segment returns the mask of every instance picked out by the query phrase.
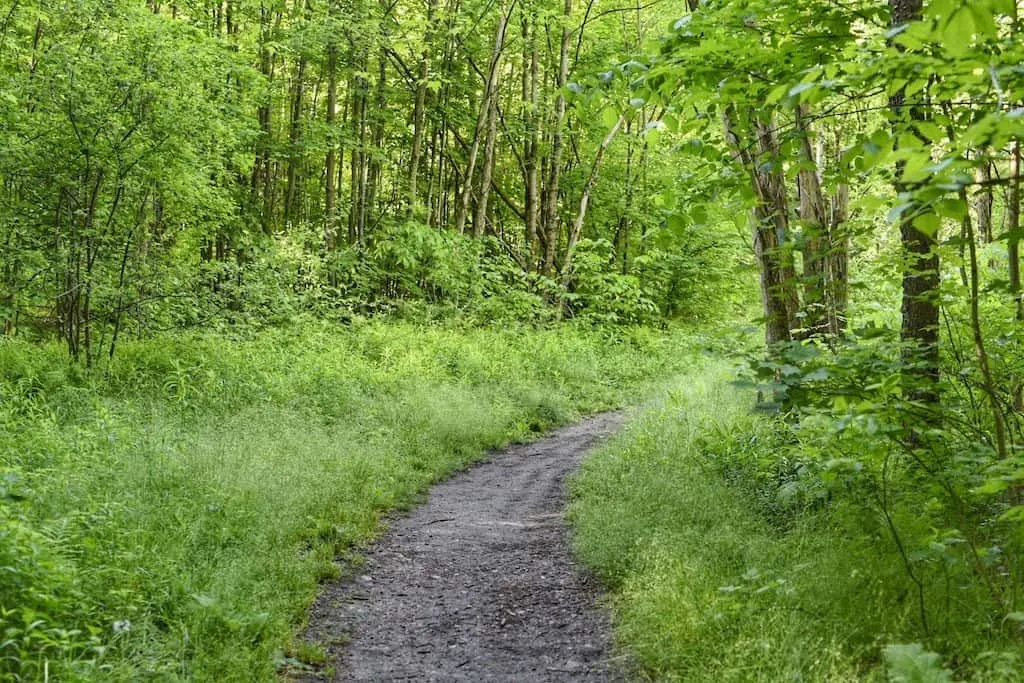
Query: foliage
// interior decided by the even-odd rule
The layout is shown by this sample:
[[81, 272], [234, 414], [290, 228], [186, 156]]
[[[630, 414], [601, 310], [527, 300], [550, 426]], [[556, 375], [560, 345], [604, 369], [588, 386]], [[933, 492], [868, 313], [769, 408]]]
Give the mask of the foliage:
[[440, 326], [374, 322], [355, 317], [345, 326], [309, 322], [264, 330], [235, 341], [210, 333], [164, 335], [152, 341], [127, 341], [105, 379], [65, 363], [56, 344], [39, 347], [13, 340], [0, 344], [0, 564], [1, 678], [23, 679], [131, 680], [147, 677], [206, 680], [273, 680], [302, 654], [294, 636], [319, 585], [358, 565], [352, 548], [378, 533], [383, 512], [412, 503], [426, 486], [510, 439], [527, 439], [579, 412], [621, 404], [676, 367], [683, 339], [643, 330], [609, 333], [569, 326], [547, 331], [516, 327], [459, 330]]
[[[796, 422], [751, 411], [751, 391], [728, 382], [736, 370], [719, 360], [699, 362], [617, 440], [592, 457], [573, 485], [572, 516], [578, 553], [614, 590], [619, 635], [653, 678], [689, 680], [882, 680], [1015, 680], [1020, 677], [1022, 656], [1015, 620], [991, 613], [995, 604], [971, 557], [970, 543], [978, 543], [993, 580], [1012, 582], [1012, 538], [966, 538], [941, 519], [940, 488], [907, 471], [913, 464], [889, 447], [890, 473], [883, 478], [872, 458], [884, 458], [885, 444], [866, 436], [867, 421], [848, 426], [842, 434], [809, 418]], [[922, 627], [915, 575], [922, 580], [928, 627]], [[903, 551], [892, 542], [892, 526], [900, 531]]]

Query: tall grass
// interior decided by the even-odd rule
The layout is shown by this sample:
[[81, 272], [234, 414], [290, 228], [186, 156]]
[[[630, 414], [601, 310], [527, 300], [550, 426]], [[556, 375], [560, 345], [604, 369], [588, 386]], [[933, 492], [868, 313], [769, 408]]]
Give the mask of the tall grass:
[[411, 324], [358, 321], [349, 328], [310, 324], [232, 342], [217, 336], [171, 337], [126, 345], [105, 376], [87, 374], [66, 362], [59, 349], [5, 341], [0, 348], [0, 591], [0, 678], [75, 680], [270, 680], [316, 656], [294, 638], [318, 586], [359, 562], [352, 550], [378, 532], [383, 512], [411, 504], [425, 487], [509, 440], [527, 438], [578, 413], [621, 404], [678, 367], [683, 358], [672, 338], [643, 330], [606, 334], [574, 328], [453, 330]]
[[[720, 361], [694, 363], [694, 367], [611, 443], [590, 457], [573, 483], [571, 511], [577, 554], [612, 588], [617, 635], [622, 644], [634, 652], [645, 675], [658, 680], [713, 681], [846, 681], [859, 680], [952, 681], [944, 665], [958, 669], [958, 675], [982, 681], [1021, 681], [1021, 647], [1012, 634], [995, 641], [970, 605], [978, 586], [956, 584], [958, 605], [942, 605], [952, 621], [935, 625], [923, 648], [912, 584], [878, 514], [873, 518], [840, 498], [787, 503], [785, 481], [763, 480], [786, 475], [779, 463], [780, 435], [787, 433], [772, 419], [751, 413], [755, 397], [731, 384], [733, 369]], [[900, 512], [909, 523], [915, 512], [910, 509]], [[931, 647], [944, 653], [942, 658], [927, 651]]]

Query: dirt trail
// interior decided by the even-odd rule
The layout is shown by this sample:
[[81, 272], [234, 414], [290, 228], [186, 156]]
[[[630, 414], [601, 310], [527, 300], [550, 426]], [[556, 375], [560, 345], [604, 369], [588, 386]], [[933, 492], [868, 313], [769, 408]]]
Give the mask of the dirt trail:
[[574, 566], [570, 556], [568, 532], [560, 516], [565, 503], [565, 479], [587, 452], [619, 427], [625, 416], [614, 412], [593, 417], [533, 443], [512, 446], [434, 488], [425, 504], [392, 523], [388, 532], [369, 552], [364, 572], [352, 581], [328, 587], [313, 609], [309, 637], [326, 644], [337, 665], [335, 680], [607, 681], [624, 679], [622, 662], [610, 658], [608, 617], [595, 605], [599, 586]]

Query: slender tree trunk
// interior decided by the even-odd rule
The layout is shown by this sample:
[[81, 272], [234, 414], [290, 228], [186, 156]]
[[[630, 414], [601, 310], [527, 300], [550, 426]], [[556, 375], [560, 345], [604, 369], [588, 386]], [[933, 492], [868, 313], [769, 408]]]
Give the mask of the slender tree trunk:
[[[1022, 295], [1019, 245], [1020, 241], [1021, 220], [1020, 209], [1021, 202], [1020, 185], [1020, 176], [1022, 168], [1022, 156], [1019, 140], [1014, 140], [1010, 157], [1009, 184], [1007, 194], [1007, 230], [1010, 235], [1007, 244], [1009, 288], [1015, 304], [1015, 317], [1018, 323], [1024, 322], [1024, 295]], [[1017, 411], [1024, 411], [1024, 381], [1017, 377], [1014, 389], [1014, 406]]]
[[525, 170], [524, 186], [525, 194], [525, 237], [528, 268], [532, 271], [537, 265], [538, 230], [540, 225], [541, 211], [539, 188], [540, 149], [538, 116], [539, 112], [538, 86], [539, 72], [539, 52], [537, 40], [536, 11], [529, 16], [524, 16], [522, 24], [523, 42], [523, 86], [524, 118], [526, 129], [523, 154]]
[[[485, 130], [495, 125], [490, 114], [492, 106], [492, 100], [498, 98], [498, 78], [501, 58], [504, 48], [508, 17], [503, 6], [498, 21], [486, 85], [477, 120], [466, 166], [466, 171], [463, 175], [463, 185], [456, 211], [456, 231], [460, 233], [464, 232], [473, 190], [473, 181], [482, 138]], [[486, 210], [486, 200], [482, 197], [489, 192], [489, 182], [480, 186], [481, 200]], [[477, 219], [474, 215], [474, 234], [478, 231]]]
[[271, 20], [271, 11], [261, 4], [260, 15], [261, 27], [259, 53], [260, 59], [260, 72], [266, 81], [267, 92], [264, 100], [257, 106], [257, 116], [260, 133], [257, 149], [257, 156], [254, 164], [252, 186], [254, 200], [261, 197], [260, 210], [260, 221], [264, 233], [270, 235], [273, 230], [272, 215], [272, 161], [271, 157], [272, 137], [272, 96], [269, 90], [273, 81], [273, 55], [269, 46], [272, 37]]
[[289, 133], [289, 146], [287, 170], [287, 180], [284, 211], [284, 222], [289, 224], [300, 219], [298, 208], [299, 198], [299, 185], [301, 181], [303, 156], [300, 149], [302, 129], [302, 115], [305, 96], [305, 79], [307, 60], [305, 56], [301, 54], [297, 65], [290, 120]]
[[974, 198], [974, 204], [977, 220], [977, 234], [979, 241], [983, 244], [991, 243], [993, 239], [992, 223], [993, 219], [993, 207], [994, 201], [992, 189], [990, 182], [992, 178], [990, 160], [985, 156], [976, 172], [976, 178], [979, 184], [979, 188]]
[[[981, 373], [983, 387], [988, 399], [994, 426], [995, 445], [998, 457], [1002, 460], [1008, 456], [1005, 420], [1000, 403], [996, 384], [991, 371], [980, 320], [979, 301], [979, 287], [980, 283], [979, 264], [973, 226], [969, 214], [965, 214], [963, 221], [963, 231], [966, 237], [970, 269], [969, 306], [972, 335], [979, 369]], [[960, 189], [960, 198], [966, 206], [968, 198], [965, 189]]]
[[844, 184], [839, 186], [830, 201], [829, 229], [830, 237], [830, 248], [828, 254], [828, 288], [829, 334], [833, 340], [841, 340], [845, 335], [847, 327], [847, 317], [849, 280], [848, 271], [850, 237], [848, 227], [846, 223], [849, 203], [849, 187]]
[[553, 271], [559, 238], [560, 224], [558, 207], [559, 203], [559, 190], [563, 148], [563, 134], [567, 113], [567, 103], [564, 93], [568, 80], [569, 66], [569, 55], [572, 33], [569, 26], [573, 4], [572, 0], [565, 0], [563, 14], [564, 22], [560, 44], [558, 77], [556, 82], [557, 94], [552, 131], [552, 140], [547, 182], [545, 187], [546, 203], [543, 215], [545, 251], [542, 268], [542, 273], [550, 278]]
[[568, 289], [573, 273], [573, 255], [580, 238], [586, 217], [591, 194], [597, 181], [604, 154], [626, 121], [623, 115], [605, 136], [599, 146], [589, 175], [582, 191], [578, 210], [569, 235], [566, 253], [561, 272], [563, 289]]
[[[366, 171], [365, 159], [366, 155], [366, 136], [367, 118], [366, 107], [368, 83], [360, 73], [353, 75], [351, 88], [352, 108], [351, 122], [356, 143], [351, 153], [350, 184], [350, 208], [348, 226], [350, 244], [361, 243], [365, 216], [364, 206]], [[366, 64], [365, 53], [360, 53], [359, 62], [365, 70]]]
[[378, 66], [378, 74], [374, 107], [374, 117], [371, 141], [373, 152], [366, 161], [366, 178], [363, 204], [364, 210], [361, 222], [361, 234], [364, 234], [369, 222], [376, 214], [378, 199], [378, 191], [382, 182], [382, 155], [384, 151], [384, 140], [385, 112], [387, 105], [386, 89], [387, 85], [387, 60], [383, 49], [379, 55]]
[[416, 85], [413, 116], [413, 136], [411, 148], [408, 182], [408, 203], [410, 211], [414, 210], [418, 202], [418, 191], [417, 187], [425, 132], [425, 113], [428, 81], [430, 70], [431, 43], [434, 30], [434, 20], [436, 0], [428, 0], [427, 7], [427, 26], [424, 37], [424, 44], [419, 65], [418, 79]]
[[335, 130], [337, 103], [337, 45], [334, 37], [335, 27], [335, 0], [330, 0], [328, 6], [328, 30], [330, 34], [327, 46], [327, 97], [325, 121], [327, 129], [327, 148], [325, 164], [325, 194], [324, 231], [327, 250], [334, 250], [337, 246], [336, 192], [337, 184], [337, 145], [335, 139]]
[[497, 134], [498, 104], [498, 98], [497, 87], [489, 99], [487, 133], [484, 150], [484, 157], [481, 171], [480, 188], [480, 194], [473, 220], [473, 236], [480, 238], [486, 231], [487, 215], [495, 158], [495, 150]]

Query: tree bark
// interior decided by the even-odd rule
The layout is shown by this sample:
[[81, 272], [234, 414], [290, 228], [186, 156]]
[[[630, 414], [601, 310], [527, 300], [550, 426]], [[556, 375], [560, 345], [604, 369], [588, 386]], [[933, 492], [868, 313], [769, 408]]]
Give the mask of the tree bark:
[[[792, 340], [792, 331], [796, 325], [796, 313], [798, 306], [795, 272], [786, 242], [789, 233], [787, 200], [784, 177], [780, 166], [778, 145], [770, 122], [760, 121], [754, 112], [750, 112], [746, 124], [741, 130], [735, 106], [728, 106], [723, 115], [723, 123], [727, 140], [735, 156], [750, 176], [756, 202], [753, 212], [753, 247], [760, 269], [761, 290], [765, 321], [765, 337], [767, 345]], [[755, 139], [757, 158], [751, 154], [751, 146], [741, 135], [741, 131], [747, 132]]]
[[797, 129], [800, 140], [800, 167], [798, 174], [799, 215], [804, 233], [802, 244], [803, 264], [803, 310], [802, 333], [805, 338], [820, 337], [828, 333], [831, 314], [826, 296], [828, 284], [828, 255], [832, 248], [825, 202], [811, 141], [812, 134], [807, 119], [809, 112], [807, 105], [799, 105], [795, 113]]
[[430, 71], [430, 59], [436, 0], [428, 0], [427, 7], [427, 26], [424, 37], [424, 45], [421, 55], [413, 109], [413, 136], [411, 148], [408, 181], [408, 196], [407, 200], [410, 211], [414, 211], [418, 201], [418, 185], [419, 168], [423, 154], [424, 129], [428, 79]]
[[596, 183], [605, 152], [625, 122], [626, 117], [622, 116], [602, 140], [595, 155], [594, 162], [581, 195], [578, 211], [573, 223], [569, 236], [565, 258], [562, 267], [562, 287], [568, 289], [573, 273], [573, 255], [580, 238], [585, 220], [591, 194]]
[[563, 147], [563, 134], [567, 113], [567, 103], [564, 93], [568, 80], [569, 66], [569, 54], [572, 34], [569, 27], [573, 4], [571, 0], [565, 0], [563, 15], [564, 22], [560, 46], [558, 76], [556, 85], [558, 92], [556, 103], [552, 133], [552, 142], [547, 181], [545, 189], [546, 204], [543, 214], [545, 251], [542, 268], [543, 275], [550, 277], [553, 271], [559, 238], [560, 226], [558, 206], [559, 202], [559, 189]]
[[979, 186], [973, 202], [976, 214], [977, 226], [977, 236], [981, 244], [991, 243], [993, 239], [993, 208], [994, 200], [991, 182], [992, 178], [991, 167], [991, 161], [985, 156], [976, 171], [976, 176]]
[[525, 170], [524, 185], [525, 229], [526, 261], [530, 270], [537, 267], [538, 230], [540, 223], [539, 168], [540, 164], [539, 154], [540, 150], [538, 116], [538, 103], [539, 51], [537, 42], [536, 11], [528, 17], [524, 15], [522, 22], [523, 54], [522, 76], [523, 80], [523, 114], [526, 131], [523, 154]]
[[325, 163], [325, 206], [324, 219], [325, 242], [328, 250], [334, 250], [337, 244], [336, 196], [337, 179], [337, 155], [335, 137], [335, 129], [337, 102], [337, 45], [334, 36], [335, 26], [334, 22], [335, 8], [335, 0], [330, 0], [328, 6], [328, 29], [330, 33], [327, 46], [327, 74], [328, 78], [326, 112], [325, 119], [327, 130], [327, 149]]
[[[937, 403], [939, 399], [939, 309], [938, 305], [939, 265], [935, 236], [927, 234], [916, 227], [913, 222], [915, 211], [907, 210], [900, 222], [900, 238], [906, 261], [903, 274], [901, 339], [905, 344], [904, 361], [907, 368], [906, 375], [907, 394], [909, 398], [926, 403]], [[890, 0], [892, 26], [898, 26], [920, 19], [923, 0]], [[905, 91], [901, 89], [890, 97], [890, 106], [897, 123], [923, 119], [925, 113], [918, 107], [906, 107]], [[904, 194], [911, 190], [901, 179], [905, 164], [901, 162], [897, 166], [896, 191]]]
[[[481, 103], [463, 179], [463, 186], [456, 212], [456, 232], [464, 233], [474, 186], [473, 181], [482, 138], [486, 129], [496, 129], [496, 123], [491, 115], [491, 110], [497, 97], [499, 68], [502, 54], [504, 50], [505, 38], [508, 17], [503, 6], [499, 16], [484, 95]], [[482, 183], [479, 189], [481, 197], [478, 203], [483, 203], [486, 211], [486, 200], [482, 197], [489, 192], [489, 178], [486, 184]], [[478, 230], [477, 215], [475, 213], [473, 229], [475, 235]], [[493, 158], [493, 145], [490, 153]]]
[[[1024, 297], [1021, 286], [1020, 251], [1019, 247], [1021, 224], [1020, 206], [1021, 202], [1020, 181], [1022, 155], [1019, 140], [1015, 140], [1012, 146], [1010, 159], [1009, 184], [1007, 191], [1007, 229], [1009, 236], [1007, 244], [1009, 289], [1014, 300], [1015, 318], [1019, 323], [1024, 321]], [[1024, 383], [1018, 377], [1015, 382], [1013, 402], [1015, 410], [1020, 411], [1024, 410]]]

